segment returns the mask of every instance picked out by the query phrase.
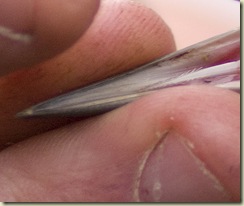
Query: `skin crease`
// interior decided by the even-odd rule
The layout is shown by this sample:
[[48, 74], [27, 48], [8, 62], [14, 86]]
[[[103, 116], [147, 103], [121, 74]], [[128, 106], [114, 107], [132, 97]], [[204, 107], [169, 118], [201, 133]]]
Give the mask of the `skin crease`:
[[[42, 99], [56, 94], [60, 90], [66, 91], [78, 86], [79, 78], [74, 78], [78, 75], [83, 77], [83, 84], [102, 78], [113, 73], [112, 68], [116, 67], [118, 72], [143, 63], [143, 61], [155, 58], [163, 52], [167, 53], [174, 49], [174, 44], [164, 45], [162, 40], [162, 46], [152, 45], [148, 39], [150, 37], [152, 42], [160, 34], [165, 34], [165, 26], [162, 30], [162, 22], [153, 24], [157, 18], [154, 13], [142, 7], [127, 2], [114, 4], [109, 1], [103, 1], [103, 8], [123, 8], [127, 6], [132, 9], [127, 15], [131, 15], [130, 21], [135, 17], [135, 22], [140, 21], [132, 14], [141, 11], [150, 19], [149, 23], [156, 29], [145, 39], [135, 38], [136, 35], [132, 35], [134, 44], [127, 50], [120, 47], [121, 56], [112, 56], [112, 62], [103, 62], [105, 53], [101, 53], [93, 68], [88, 70], [84, 67], [80, 70], [81, 62], [74, 62], [74, 71], [68, 76], [65, 64], [69, 64], [75, 51], [73, 47], [61, 56], [37, 66], [29, 70], [23, 70], [1, 78], [1, 100], [3, 96], [5, 107], [1, 106], [1, 122], [8, 128], [1, 127], [2, 143], [19, 139], [28, 138], [3, 150], [0, 154], [0, 182], [4, 190], [0, 192], [0, 200], [5, 201], [64, 201], [68, 202], [83, 201], [137, 201], [144, 198], [136, 196], [138, 172], [147, 152], [153, 150], [163, 136], [158, 137], [157, 133], [176, 132], [194, 145], [193, 154], [199, 159], [204, 162], [207, 169], [218, 179], [227, 195], [223, 201], [240, 201], [239, 178], [240, 158], [240, 126], [239, 95], [233, 92], [211, 87], [193, 86], [173, 88], [160, 91], [107, 114], [74, 123], [58, 129], [29, 138], [31, 135], [49, 129], [48, 124], [52, 123], [52, 127], [60, 125], [70, 120], [54, 123], [55, 120], [19, 123], [22, 121], [15, 122], [10, 117], [16, 112], [13, 108], [19, 109]], [[59, 63], [64, 74], [57, 77], [67, 78], [73, 85], [66, 83], [62, 85], [56, 80], [58, 72], [50, 69]], [[137, 48], [143, 41], [152, 46], [146, 48], [150, 51], [138, 50], [144, 53], [142, 57], [138, 53], [130, 54], [132, 48]], [[84, 60], [94, 62], [94, 53], [88, 53]], [[31, 85], [29, 79], [37, 75], [35, 85]], [[115, 42], [119, 42], [118, 35], [110, 37]], [[132, 54], [133, 58], [123, 67], [125, 61]], [[88, 42], [89, 29], [83, 40]], [[18, 139], [17, 135], [20, 131], [24, 134]], [[111, 17], [119, 11], [114, 9]], [[172, 41], [170, 35], [163, 37]], [[61, 64], [60, 61], [61, 57], [66, 57]], [[98, 70], [101, 68], [109, 68], [105, 71]], [[26, 94], [27, 88], [33, 88], [27, 91], [31, 94]], [[15, 87], [17, 81], [20, 89]], [[117, 53], [114, 50], [108, 54]], [[8, 97], [9, 91], [14, 91]], [[42, 126], [32, 126], [38, 123]], [[144, 181], [139, 179], [139, 185]], [[158, 49], [163, 46], [164, 51]], [[99, 63], [105, 67], [98, 67]], [[122, 57], [128, 53], [125, 59]], [[16, 104], [12, 103], [17, 99]], [[146, 178], [150, 180], [150, 176]]]

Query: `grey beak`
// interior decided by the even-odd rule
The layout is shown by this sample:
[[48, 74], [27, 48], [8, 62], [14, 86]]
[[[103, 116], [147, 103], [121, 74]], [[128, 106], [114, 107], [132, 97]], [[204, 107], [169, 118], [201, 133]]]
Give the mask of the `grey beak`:
[[75, 116], [85, 117], [105, 113], [155, 91], [164, 88], [182, 85], [197, 84], [207, 84], [234, 90], [239, 92], [240, 88], [240, 57], [232, 54], [239, 54], [240, 46], [240, 29], [231, 31], [209, 39], [186, 48], [175, 52], [142, 66], [133, 70], [107, 79], [91, 85], [60, 96], [51, 99], [36, 105], [17, 114], [18, 117]]

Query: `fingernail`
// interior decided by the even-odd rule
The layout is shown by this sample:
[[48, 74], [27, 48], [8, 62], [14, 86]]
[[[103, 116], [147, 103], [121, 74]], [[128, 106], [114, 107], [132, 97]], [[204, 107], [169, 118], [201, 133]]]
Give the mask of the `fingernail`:
[[30, 32], [29, 30], [31, 27], [32, 22], [33, 18], [32, 19], [33, 5], [33, 1], [27, 0], [4, 0], [0, 1], [0, 36], [1, 38], [5, 38], [16, 41], [21, 41], [25, 43], [29, 42], [31, 37], [26, 33]]
[[230, 201], [229, 197], [220, 183], [215, 176], [211, 173], [203, 162], [193, 154], [194, 144], [186, 141], [174, 132], [169, 132], [153, 150], [148, 157], [141, 175], [138, 191], [139, 201], [148, 202], [223, 202]]

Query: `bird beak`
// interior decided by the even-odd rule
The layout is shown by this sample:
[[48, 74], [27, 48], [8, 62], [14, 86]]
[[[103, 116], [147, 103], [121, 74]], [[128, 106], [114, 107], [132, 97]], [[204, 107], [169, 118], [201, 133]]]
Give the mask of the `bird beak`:
[[210, 85], [233, 90], [238, 92], [240, 89], [240, 30], [231, 31], [209, 39], [186, 48], [172, 53], [140, 67], [128, 72], [112, 77], [91, 85], [48, 100], [40, 103], [17, 114], [17, 117], [21, 117], [75, 116], [85, 117], [105, 113], [153, 92], [157, 90], [175, 86], [195, 84]]

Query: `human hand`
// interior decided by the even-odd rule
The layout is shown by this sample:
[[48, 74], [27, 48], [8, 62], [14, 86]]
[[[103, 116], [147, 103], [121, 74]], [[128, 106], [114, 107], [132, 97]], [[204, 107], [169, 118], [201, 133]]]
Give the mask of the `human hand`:
[[[1, 144], [3, 149], [0, 155], [1, 172], [0, 181], [3, 189], [0, 193], [0, 200], [5, 201], [63, 201], [67, 202], [86, 201], [174, 201], [240, 201], [239, 181], [240, 155], [240, 127], [239, 95], [233, 92], [211, 87], [194, 86], [165, 89], [107, 114], [72, 123], [77, 120], [68, 118], [56, 119], [19, 120], [14, 118], [15, 113], [33, 104], [62, 92], [93, 82], [105, 77], [137, 66], [175, 50], [173, 39], [166, 25], [150, 10], [129, 1], [108, 1], [102, 1], [101, 7], [91, 27], [74, 46], [58, 56], [41, 64], [3, 76], [0, 80], [1, 115], [0, 122]], [[68, 36], [63, 18], [58, 20], [60, 28], [51, 32], [54, 36], [50, 41], [45, 39], [40, 43], [42, 52], [34, 57], [26, 55], [26, 61], [16, 61], [16, 55], [8, 57], [6, 52], [1, 53], [7, 63], [0, 66], [3, 72], [19, 67], [11, 62], [28, 65], [53, 55], [71, 44], [88, 25], [96, 9], [97, 4], [89, 0], [83, 4], [91, 4], [84, 17], [74, 16], [72, 21], [76, 26], [81, 19], [88, 19], [87, 23], [80, 24], [81, 28], [74, 29], [75, 36]], [[64, 36], [57, 40], [53, 41], [59, 30]], [[54, 48], [47, 56], [42, 53], [50, 47]], [[63, 37], [69, 43], [60, 46]], [[47, 0], [44, 6], [51, 6]], [[50, 14], [58, 14], [52, 10]], [[44, 132], [55, 128], [59, 128], [48, 132]]]

